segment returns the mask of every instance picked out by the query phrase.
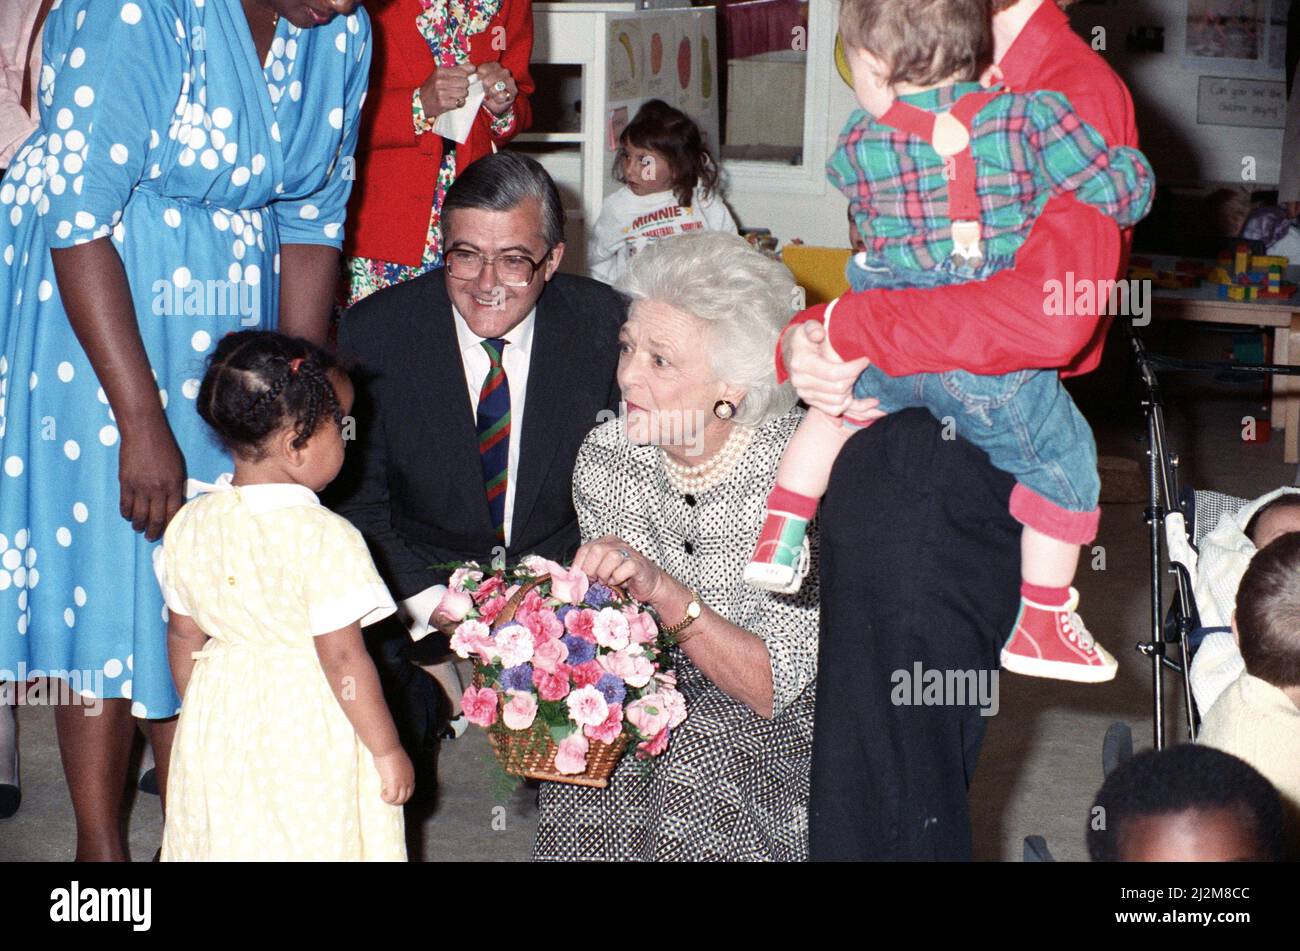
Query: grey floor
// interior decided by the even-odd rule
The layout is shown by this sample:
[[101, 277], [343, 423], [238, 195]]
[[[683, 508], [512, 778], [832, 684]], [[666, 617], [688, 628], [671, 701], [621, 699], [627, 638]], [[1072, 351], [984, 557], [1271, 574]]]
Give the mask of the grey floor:
[[[1042, 834], [1058, 860], [1084, 860], [1084, 831], [1088, 808], [1101, 781], [1101, 741], [1108, 725], [1119, 720], [1132, 726], [1137, 747], [1151, 746], [1151, 666], [1131, 649], [1147, 632], [1150, 587], [1146, 531], [1140, 502], [1106, 503], [1098, 543], [1104, 551], [1104, 570], [1093, 570], [1087, 557], [1078, 582], [1089, 627], [1121, 660], [1117, 680], [1102, 686], [1076, 686], [1007, 675], [1000, 679], [1000, 713], [992, 718], [971, 795], [976, 854], [979, 859], [1020, 861], [1024, 835]], [[417, 854], [428, 860], [519, 860], [528, 858], [536, 822], [531, 789], [502, 792], [483, 733], [473, 727], [463, 739], [442, 745], [438, 808], [418, 832]], [[1254, 389], [1195, 378], [1171, 378], [1168, 388], [1170, 432], [1183, 460], [1183, 478], [1189, 484], [1249, 497], [1294, 480], [1296, 467], [1282, 463], [1281, 433], [1267, 443], [1242, 442], [1242, 418], [1259, 414]], [[50, 710], [25, 707], [19, 711], [24, 803], [17, 817], [0, 824], [0, 861], [70, 860], [75, 845], [72, 812], [60, 766]], [[1100, 371], [1072, 389], [1095, 429], [1101, 453], [1138, 462], [1144, 450], [1136, 437], [1143, 427], [1125, 351], [1117, 339]], [[147, 861], [159, 844], [161, 821], [158, 798], [137, 794], [130, 813], [131, 846], [134, 859]], [[1179, 327], [1162, 344], [1167, 351], [1218, 359], [1231, 344], [1227, 335]], [[1184, 739], [1178, 678], [1166, 675], [1170, 741]]]

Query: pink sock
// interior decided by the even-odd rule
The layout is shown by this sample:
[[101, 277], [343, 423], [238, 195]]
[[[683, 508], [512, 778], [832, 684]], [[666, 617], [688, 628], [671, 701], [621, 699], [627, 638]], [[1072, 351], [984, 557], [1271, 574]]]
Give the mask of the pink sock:
[[1021, 595], [1025, 600], [1041, 605], [1050, 607], [1063, 606], [1069, 602], [1070, 596], [1070, 587], [1051, 587], [1034, 585], [1022, 580]]
[[772, 491], [767, 501], [768, 512], [789, 514], [807, 521], [811, 520], [815, 514], [819, 499], [803, 495], [784, 488], [778, 484]]

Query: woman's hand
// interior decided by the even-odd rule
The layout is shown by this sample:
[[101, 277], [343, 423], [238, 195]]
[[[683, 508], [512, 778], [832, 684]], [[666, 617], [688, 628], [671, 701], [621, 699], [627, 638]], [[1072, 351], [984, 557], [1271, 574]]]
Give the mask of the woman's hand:
[[[495, 115], [500, 116], [510, 109], [519, 92], [511, 72], [498, 62], [489, 62], [477, 65], [477, 72], [485, 91], [484, 107]], [[504, 87], [498, 91], [495, 87], [498, 82], [504, 83]]]
[[789, 369], [790, 379], [799, 397], [811, 407], [821, 410], [831, 416], [841, 416], [853, 403], [853, 385], [859, 375], [871, 362], [865, 357], [848, 362], [829, 356], [830, 350], [825, 327], [814, 321], [808, 321], [788, 330], [784, 341], [786, 365]]
[[185, 461], [166, 418], [160, 412], [134, 425], [121, 425], [121, 447], [119, 453], [120, 512], [136, 532], [143, 532], [149, 541], [156, 541], [184, 502]]
[[621, 585], [631, 597], [644, 604], [653, 604], [661, 594], [668, 577], [660, 567], [616, 536], [608, 535], [581, 546], [574, 557], [573, 567], [582, 570], [590, 577], [610, 586]]
[[449, 67], [437, 67], [420, 87], [421, 101], [426, 117], [431, 119], [464, 105], [468, 94], [469, 78], [475, 71], [476, 67], [469, 63], [462, 63]]
[[384, 802], [394, 805], [401, 805], [408, 801], [413, 793], [415, 784], [414, 770], [409, 758], [400, 747], [390, 752], [374, 756], [374, 762], [381, 781], [381, 797]]

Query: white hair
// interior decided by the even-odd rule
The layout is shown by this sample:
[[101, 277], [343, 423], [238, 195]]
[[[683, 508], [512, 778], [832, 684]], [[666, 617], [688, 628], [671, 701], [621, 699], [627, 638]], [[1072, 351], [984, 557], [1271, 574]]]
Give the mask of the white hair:
[[701, 232], [659, 241], [634, 257], [617, 287], [634, 301], [651, 300], [675, 308], [709, 324], [711, 336], [711, 360], [716, 377], [724, 383], [746, 390], [734, 419], [741, 423], [757, 427], [793, 408], [797, 400], [791, 385], [776, 382], [774, 356], [778, 338], [795, 311], [798, 289], [788, 268], [757, 250], [738, 235], [720, 232]]

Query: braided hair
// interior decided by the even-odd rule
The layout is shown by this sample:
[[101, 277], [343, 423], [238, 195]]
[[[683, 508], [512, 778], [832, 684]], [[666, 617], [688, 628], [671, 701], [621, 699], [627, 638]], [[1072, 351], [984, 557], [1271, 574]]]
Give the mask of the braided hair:
[[268, 331], [250, 330], [226, 334], [210, 357], [197, 399], [199, 413], [228, 450], [243, 458], [258, 460], [264, 457], [266, 438], [289, 425], [295, 433], [293, 448], [302, 448], [327, 417], [342, 425], [342, 410], [328, 373], [341, 366], [329, 353], [307, 341]]

